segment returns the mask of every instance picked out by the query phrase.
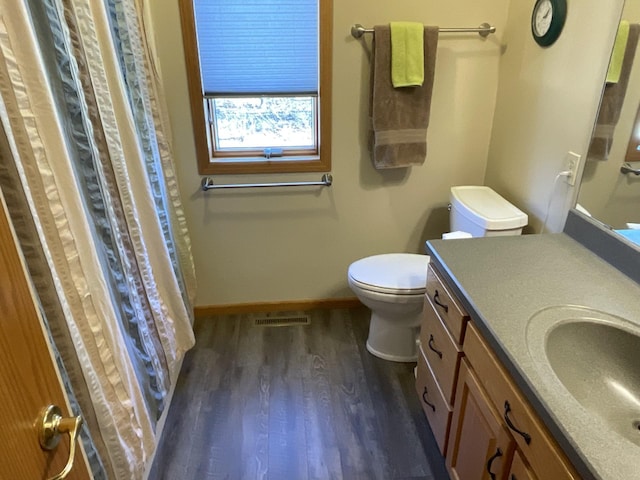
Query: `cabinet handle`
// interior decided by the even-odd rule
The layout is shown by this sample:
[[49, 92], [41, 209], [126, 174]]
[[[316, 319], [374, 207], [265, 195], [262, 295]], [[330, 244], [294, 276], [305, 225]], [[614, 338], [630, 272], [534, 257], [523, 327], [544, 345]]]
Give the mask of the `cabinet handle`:
[[432, 334], [430, 334], [430, 337], [428, 343], [428, 347], [440, 357], [438, 358], [442, 359], [443, 355], [442, 352], [438, 350], [433, 346], [434, 342], [434, 338]]
[[448, 305], [441, 303], [439, 299], [439, 293], [437, 289], [436, 288], [433, 298], [434, 303], [444, 309], [445, 312], [448, 313]]
[[531, 441], [531, 436], [527, 433], [523, 431], [518, 429], [511, 421], [508, 415], [511, 411], [510, 404], [506, 399], [504, 406], [505, 411], [504, 412], [504, 419], [510, 429], [523, 437], [527, 445], [529, 445]]
[[428, 390], [427, 392], [427, 388], [425, 385], [424, 390], [422, 395], [422, 399], [426, 405], [427, 404], [435, 413], [435, 405], [429, 402], [427, 398]]
[[491, 470], [493, 462], [499, 457], [500, 457], [504, 454], [500, 448], [497, 448], [497, 450], [495, 454], [488, 460], [486, 468], [488, 473], [489, 473], [491, 480], [495, 480], [496, 476]]

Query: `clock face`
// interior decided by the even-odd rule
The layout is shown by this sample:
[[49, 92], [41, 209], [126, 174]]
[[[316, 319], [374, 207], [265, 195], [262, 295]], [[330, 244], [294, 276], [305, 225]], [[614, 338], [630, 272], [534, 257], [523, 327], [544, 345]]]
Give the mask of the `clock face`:
[[547, 47], [553, 44], [559, 37], [564, 26], [567, 14], [567, 0], [537, 0], [532, 12], [531, 25], [531, 29], [533, 37], [536, 43], [543, 47]]
[[533, 29], [535, 34], [540, 37], [545, 35], [549, 31], [553, 17], [553, 6], [550, 0], [542, 0], [536, 5], [536, 9], [534, 13]]

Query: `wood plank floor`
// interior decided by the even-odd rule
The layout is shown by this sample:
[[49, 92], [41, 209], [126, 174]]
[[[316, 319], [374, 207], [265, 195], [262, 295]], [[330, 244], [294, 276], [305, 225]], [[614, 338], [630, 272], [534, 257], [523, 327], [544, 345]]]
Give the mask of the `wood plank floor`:
[[214, 317], [196, 322], [196, 346], [186, 356], [149, 480], [241, 480], [248, 479], [301, 480], [371, 480], [448, 479], [444, 464], [420, 406], [414, 388], [413, 364], [386, 362], [366, 352], [365, 342], [368, 331], [368, 311], [364, 309], [307, 311], [312, 324], [280, 327], [254, 326], [254, 318], [265, 315], [251, 314]]

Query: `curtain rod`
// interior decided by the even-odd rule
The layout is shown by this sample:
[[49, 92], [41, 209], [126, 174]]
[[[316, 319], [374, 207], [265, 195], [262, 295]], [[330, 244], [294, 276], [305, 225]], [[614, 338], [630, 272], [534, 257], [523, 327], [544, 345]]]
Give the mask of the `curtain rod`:
[[[481, 37], [486, 37], [490, 34], [495, 33], [496, 27], [486, 23], [482, 23], [479, 27], [473, 28], [439, 28], [439, 33], [469, 33], [467, 32], [478, 33]], [[351, 27], [351, 35], [355, 38], [361, 38], [365, 34], [374, 33], [374, 28], [365, 28], [360, 24], [356, 24]]]

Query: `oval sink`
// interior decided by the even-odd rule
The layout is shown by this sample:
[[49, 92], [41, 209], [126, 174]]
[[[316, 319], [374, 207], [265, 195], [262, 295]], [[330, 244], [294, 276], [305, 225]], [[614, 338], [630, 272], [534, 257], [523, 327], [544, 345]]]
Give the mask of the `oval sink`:
[[626, 328], [597, 320], [592, 318], [578, 319], [574, 318], [556, 323], [547, 332], [545, 346], [546, 356], [553, 371], [563, 385], [580, 404], [592, 414], [597, 415], [613, 430], [640, 447], [640, 336]]

